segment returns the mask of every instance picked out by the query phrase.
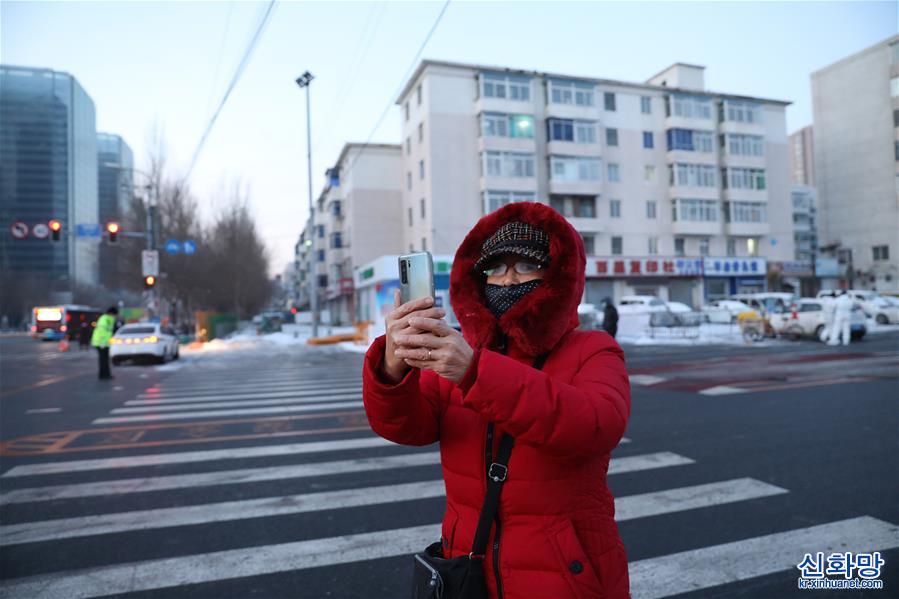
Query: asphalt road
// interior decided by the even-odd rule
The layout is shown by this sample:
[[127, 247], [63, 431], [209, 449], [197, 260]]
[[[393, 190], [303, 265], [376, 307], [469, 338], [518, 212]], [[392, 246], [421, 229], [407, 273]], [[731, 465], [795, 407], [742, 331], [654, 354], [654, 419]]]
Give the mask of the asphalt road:
[[[2, 597], [408, 597], [411, 552], [434, 538], [444, 507], [436, 447], [396, 447], [373, 436], [360, 409], [360, 354], [322, 349], [249, 345], [191, 355], [170, 365], [119, 367], [114, 382], [96, 381], [96, 355], [91, 351], [59, 353], [57, 345], [8, 336], [0, 339], [0, 579]], [[879, 334], [845, 348], [809, 342], [774, 342], [761, 347], [625, 347], [632, 384], [632, 412], [625, 441], [615, 450], [609, 479], [629, 560], [633, 597], [888, 597], [899, 590], [899, 455], [896, 450], [899, 334]], [[805, 553], [880, 552], [884, 590], [799, 591], [797, 564]]]

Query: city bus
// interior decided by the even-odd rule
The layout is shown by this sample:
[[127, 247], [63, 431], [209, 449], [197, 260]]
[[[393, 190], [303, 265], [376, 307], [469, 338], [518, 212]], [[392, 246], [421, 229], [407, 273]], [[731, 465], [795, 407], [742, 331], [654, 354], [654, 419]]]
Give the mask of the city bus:
[[60, 340], [65, 337], [77, 342], [80, 336], [87, 336], [88, 340], [102, 311], [96, 308], [80, 305], [57, 305], [53, 306], [38, 306], [33, 308], [31, 313], [30, 332], [32, 338], [43, 340]]

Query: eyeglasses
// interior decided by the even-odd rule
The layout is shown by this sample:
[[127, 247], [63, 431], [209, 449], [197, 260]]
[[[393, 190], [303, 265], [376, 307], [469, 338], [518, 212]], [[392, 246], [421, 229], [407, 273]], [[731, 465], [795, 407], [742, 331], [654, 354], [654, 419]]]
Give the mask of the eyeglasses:
[[[543, 269], [543, 266], [535, 263], [524, 261], [521, 261], [514, 263], [513, 267], [516, 272], [521, 275], [533, 274]], [[506, 263], [500, 262], [489, 265], [483, 272], [487, 276], [500, 276], [505, 275], [509, 267]]]

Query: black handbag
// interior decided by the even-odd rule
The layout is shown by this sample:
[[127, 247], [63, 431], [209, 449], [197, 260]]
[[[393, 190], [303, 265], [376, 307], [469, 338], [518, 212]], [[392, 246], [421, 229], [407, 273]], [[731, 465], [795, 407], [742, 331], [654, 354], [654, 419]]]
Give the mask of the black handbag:
[[[514, 442], [514, 438], [505, 432], [500, 441], [496, 459], [487, 469], [487, 489], [470, 554], [450, 559], [444, 558], [442, 542], [436, 542], [428, 546], [425, 551], [414, 555], [412, 599], [488, 599], [488, 594], [483, 565], [490, 531], [494, 522], [499, 503], [500, 492], [508, 474], [508, 464]], [[534, 368], [541, 369], [547, 357], [541, 354], [534, 363]], [[488, 423], [488, 444], [492, 443], [494, 424]]]

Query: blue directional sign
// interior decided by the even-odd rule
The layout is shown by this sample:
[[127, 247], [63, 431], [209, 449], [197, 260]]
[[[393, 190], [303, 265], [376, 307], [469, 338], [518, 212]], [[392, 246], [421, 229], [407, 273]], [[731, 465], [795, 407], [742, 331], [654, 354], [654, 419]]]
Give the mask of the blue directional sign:
[[75, 231], [76, 237], [99, 238], [101, 234], [100, 225], [97, 223], [92, 223], [88, 224], [76, 224]]
[[165, 244], [165, 251], [169, 254], [173, 255], [181, 252], [181, 245], [180, 241], [173, 239], [169, 239]]
[[183, 251], [185, 255], [191, 255], [195, 253], [197, 248], [196, 243], [192, 240], [185, 240], [183, 243]]

